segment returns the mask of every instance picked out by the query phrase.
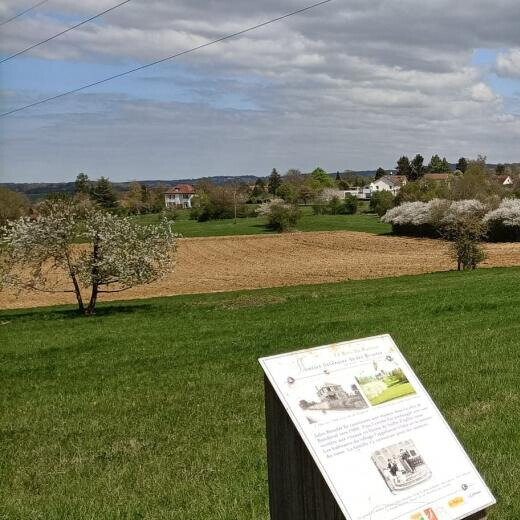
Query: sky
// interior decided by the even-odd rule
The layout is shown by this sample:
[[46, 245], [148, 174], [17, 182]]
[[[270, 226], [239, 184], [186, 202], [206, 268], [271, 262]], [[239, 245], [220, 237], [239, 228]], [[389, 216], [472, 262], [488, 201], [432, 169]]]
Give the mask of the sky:
[[[274, 166], [281, 172], [293, 167], [307, 172], [319, 165], [330, 172], [394, 167], [398, 156], [420, 153], [427, 158], [436, 153], [455, 163], [461, 155], [470, 158], [483, 154], [492, 162], [520, 162], [520, 2], [516, 0], [476, 0], [455, 3], [451, 0], [334, 0], [328, 4], [224, 42], [78, 93], [0, 118], [0, 182], [49, 182], [72, 181], [80, 171], [94, 178], [107, 175], [112, 181], [193, 178], [215, 175], [268, 175]], [[21, 56], [0, 64], [1, 113], [155, 60], [257, 24], [313, 3], [302, 0], [134, 0], [102, 17]], [[52, 0], [0, 28], [0, 52], [3, 58], [117, 4], [119, 0]], [[35, 4], [36, 0], [0, 0], [0, 22]]]

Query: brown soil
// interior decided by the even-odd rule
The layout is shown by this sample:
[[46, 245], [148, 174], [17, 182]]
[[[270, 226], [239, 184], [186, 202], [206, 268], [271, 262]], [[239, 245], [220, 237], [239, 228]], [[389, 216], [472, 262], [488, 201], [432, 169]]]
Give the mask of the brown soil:
[[[176, 271], [159, 282], [120, 293], [102, 295], [101, 300], [119, 300], [194, 293], [202, 293], [305, 284], [311, 284], [432, 272], [453, 269], [453, 263], [448, 257], [446, 244], [438, 240], [404, 238], [352, 232], [313, 232], [276, 235], [192, 238], [180, 240]], [[22, 292], [18, 296], [13, 292], [0, 292], [0, 308], [17, 308], [43, 306], [75, 302], [71, 294], [53, 294]], [[488, 256], [483, 267], [520, 265], [520, 243], [486, 244]]]

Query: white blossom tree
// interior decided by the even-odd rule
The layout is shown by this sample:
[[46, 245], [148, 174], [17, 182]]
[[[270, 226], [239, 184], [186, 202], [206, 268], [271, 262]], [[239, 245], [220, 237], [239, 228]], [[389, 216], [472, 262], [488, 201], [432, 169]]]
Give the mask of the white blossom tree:
[[99, 294], [125, 291], [135, 286], [154, 282], [173, 270], [176, 238], [170, 223], [165, 221], [158, 225], [140, 226], [127, 217], [114, 215], [92, 206], [82, 207], [66, 201], [47, 201], [40, 207], [40, 215], [34, 219], [23, 217], [9, 223], [0, 230], [0, 288], [7, 287], [47, 292], [69, 292], [75, 294], [80, 313], [87, 316], [94, 314]]

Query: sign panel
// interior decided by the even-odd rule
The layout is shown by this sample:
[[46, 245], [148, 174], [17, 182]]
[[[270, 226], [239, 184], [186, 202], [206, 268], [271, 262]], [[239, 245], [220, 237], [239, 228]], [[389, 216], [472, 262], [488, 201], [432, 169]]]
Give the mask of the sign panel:
[[347, 520], [460, 520], [495, 503], [495, 499], [441, 414], [389, 335], [375, 337], [329, 345], [260, 359], [261, 365], [322, 473]]

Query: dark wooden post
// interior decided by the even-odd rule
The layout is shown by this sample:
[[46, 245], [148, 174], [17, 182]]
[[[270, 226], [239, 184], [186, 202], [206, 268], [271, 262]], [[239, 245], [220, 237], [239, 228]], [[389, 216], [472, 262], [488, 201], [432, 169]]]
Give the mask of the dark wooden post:
[[[297, 430], [268, 379], [264, 376], [265, 386], [265, 404], [267, 447], [270, 514], [271, 520], [346, 520], [337, 503]], [[487, 512], [483, 511], [467, 518], [467, 520], [485, 520]]]

